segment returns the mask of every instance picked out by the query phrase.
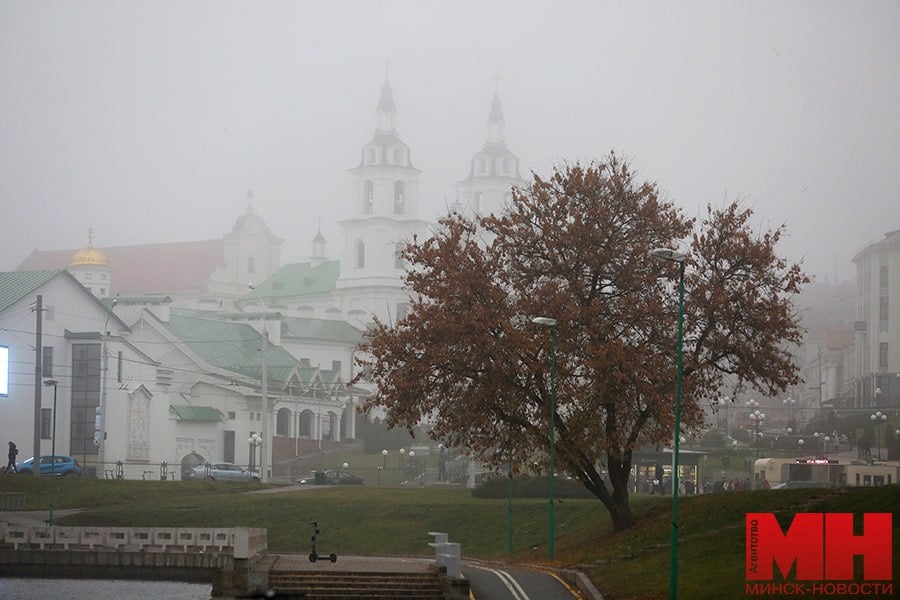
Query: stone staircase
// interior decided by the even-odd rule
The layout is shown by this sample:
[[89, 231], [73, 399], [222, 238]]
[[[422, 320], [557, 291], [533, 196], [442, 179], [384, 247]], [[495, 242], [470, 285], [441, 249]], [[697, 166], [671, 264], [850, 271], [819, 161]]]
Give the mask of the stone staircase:
[[431, 572], [411, 573], [367, 572], [319, 572], [273, 571], [269, 574], [268, 588], [279, 598], [302, 598], [306, 600], [358, 600], [363, 599], [382, 600], [442, 600], [446, 599], [439, 573], [435, 570]]

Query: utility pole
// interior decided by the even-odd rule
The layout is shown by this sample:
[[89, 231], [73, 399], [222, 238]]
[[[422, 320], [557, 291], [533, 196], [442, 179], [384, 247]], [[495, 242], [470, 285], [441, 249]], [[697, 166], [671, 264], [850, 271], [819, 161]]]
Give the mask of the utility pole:
[[269, 418], [267, 368], [267, 347], [269, 342], [269, 338], [265, 323], [265, 316], [263, 316], [264, 321], [263, 328], [261, 356], [262, 375], [261, 388], [262, 422], [263, 444], [260, 453], [260, 476], [263, 483], [268, 482], [268, 468], [272, 452], [271, 445], [272, 439], [269, 433]]
[[42, 314], [43, 310], [42, 301], [42, 295], [38, 294], [36, 298], [35, 310], [36, 316], [35, 361], [34, 396], [34, 429], [33, 434], [34, 458], [35, 464], [33, 470], [34, 476], [38, 477], [40, 473], [40, 461], [41, 451], [40, 447], [41, 439], [42, 378]]

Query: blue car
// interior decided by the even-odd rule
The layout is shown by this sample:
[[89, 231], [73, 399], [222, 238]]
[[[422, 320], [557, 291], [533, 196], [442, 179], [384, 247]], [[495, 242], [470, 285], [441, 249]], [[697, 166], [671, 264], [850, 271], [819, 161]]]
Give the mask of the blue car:
[[[75, 457], [69, 456], [58, 456], [44, 455], [40, 457], [40, 476], [49, 475], [71, 477], [77, 477], [82, 475], [82, 467]], [[34, 475], [34, 461], [33, 457], [16, 464], [17, 473], [25, 475]]]

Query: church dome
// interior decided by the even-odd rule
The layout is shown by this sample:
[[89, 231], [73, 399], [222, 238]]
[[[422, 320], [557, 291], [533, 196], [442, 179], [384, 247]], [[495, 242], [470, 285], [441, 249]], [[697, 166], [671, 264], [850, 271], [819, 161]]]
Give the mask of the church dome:
[[99, 250], [93, 247], [91, 234], [89, 234], [89, 239], [87, 247], [76, 252], [73, 256], [69, 266], [72, 267], [109, 267], [109, 263], [105, 255]]

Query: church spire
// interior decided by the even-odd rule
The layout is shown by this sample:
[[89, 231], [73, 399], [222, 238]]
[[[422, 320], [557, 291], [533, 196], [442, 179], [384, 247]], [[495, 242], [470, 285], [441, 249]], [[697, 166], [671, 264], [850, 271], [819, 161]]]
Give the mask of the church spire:
[[498, 93], [495, 92], [487, 123], [488, 129], [488, 135], [487, 144], [500, 144], [505, 145], [504, 134], [504, 128], [505, 122], [503, 117], [501, 105]]
[[380, 95], [376, 111], [377, 121], [376, 134], [381, 133], [396, 134], [396, 117], [397, 111], [387, 70], [390, 62], [386, 61], [385, 72], [385, 79], [381, 89]]

